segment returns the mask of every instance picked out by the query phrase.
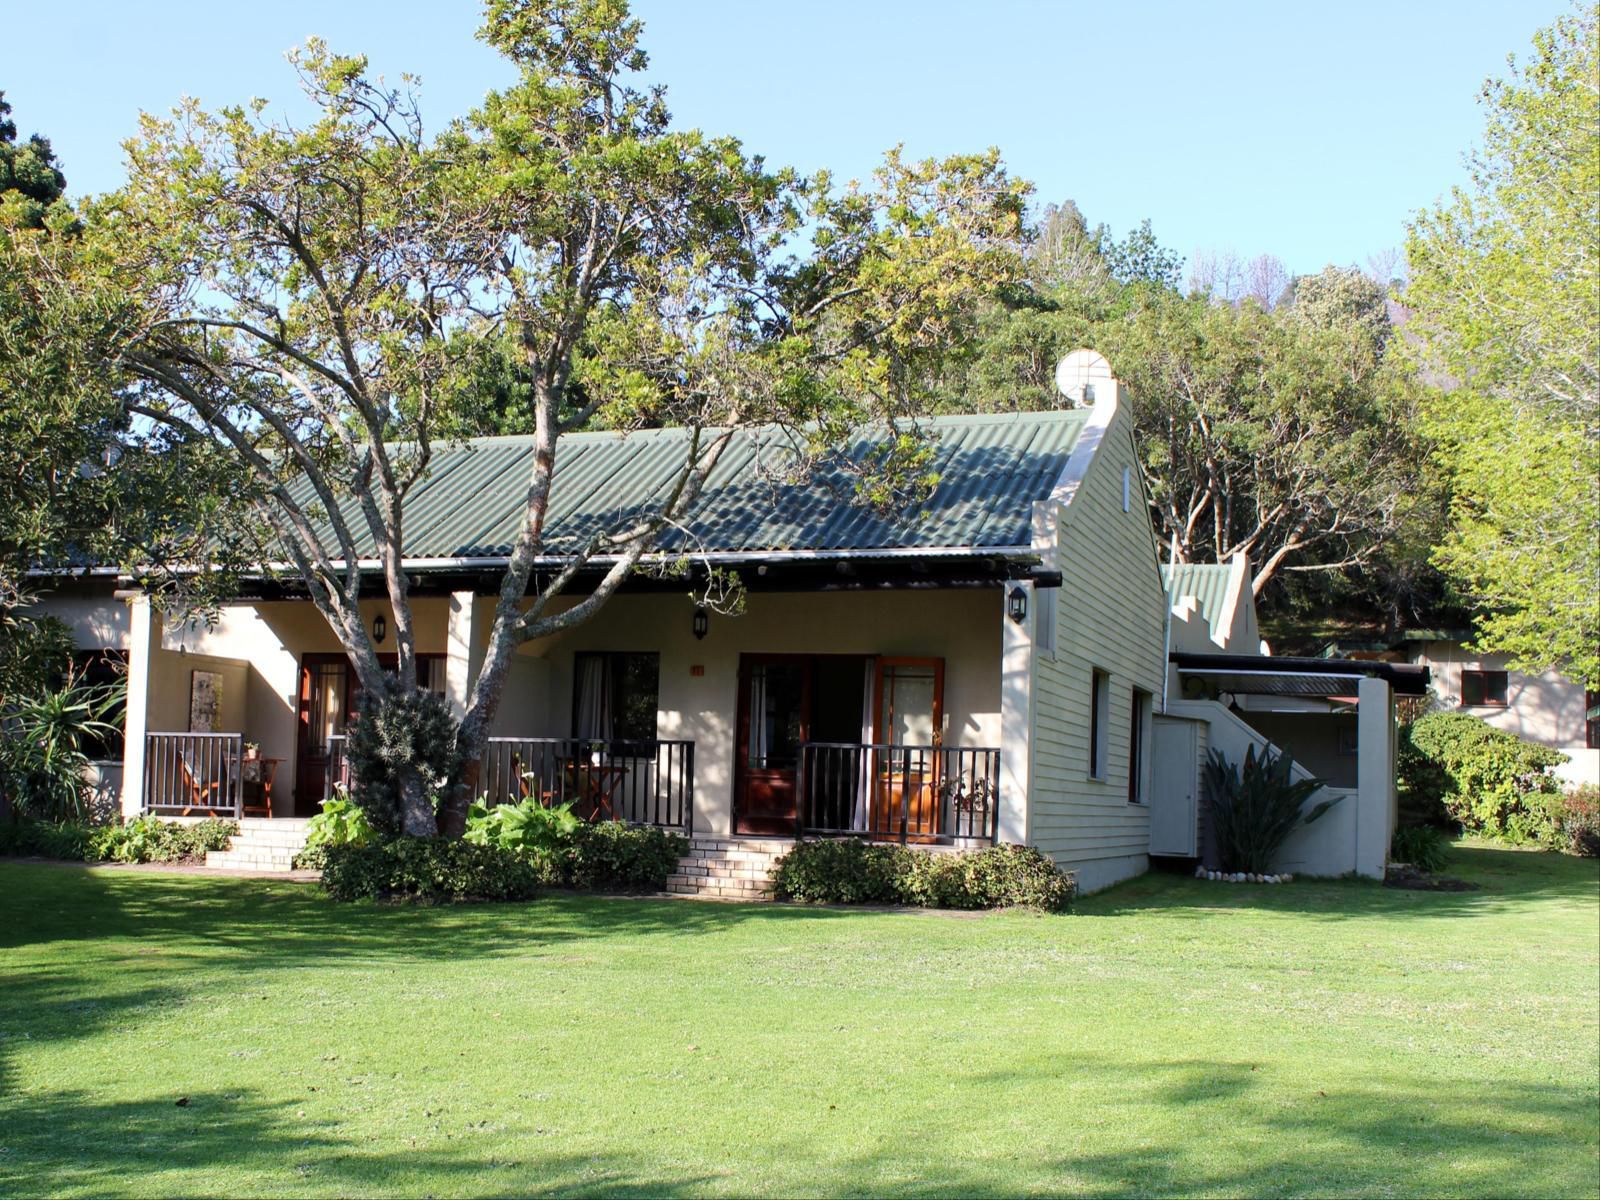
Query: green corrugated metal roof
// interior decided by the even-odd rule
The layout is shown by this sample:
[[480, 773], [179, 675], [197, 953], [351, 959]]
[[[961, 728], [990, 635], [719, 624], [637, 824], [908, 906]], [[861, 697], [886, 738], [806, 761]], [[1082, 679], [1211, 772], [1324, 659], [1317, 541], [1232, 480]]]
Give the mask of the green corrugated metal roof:
[[1219, 627], [1226, 604], [1233, 567], [1227, 564], [1180, 563], [1162, 566], [1163, 582], [1174, 601], [1192, 596], [1206, 622], [1214, 640], [1223, 632]]
[[[838, 464], [805, 484], [784, 483], [780, 475], [790, 459], [785, 439], [774, 427], [740, 431], [725, 450], [684, 532], [669, 532], [660, 549], [740, 554], [793, 550], [879, 551], [922, 547], [1011, 547], [1030, 544], [1032, 504], [1049, 496], [1089, 415], [1083, 410], [938, 417], [918, 423], [935, 438], [939, 484], [929, 501], [900, 519], [885, 518], [850, 502], [853, 476]], [[435, 449], [428, 476], [410, 492], [405, 505], [405, 554], [408, 559], [498, 558], [508, 554], [519, 527], [534, 458], [530, 436], [475, 439]], [[570, 552], [598, 528], [607, 528], [659, 501], [683, 460], [687, 433], [679, 428], [624, 433], [577, 433], [561, 437], [546, 527], [546, 554]], [[859, 464], [885, 434], [856, 437], [846, 456]], [[364, 536], [357, 542], [362, 558], [374, 556], [372, 541]], [[351, 520], [352, 529], [364, 530], [364, 521]]]

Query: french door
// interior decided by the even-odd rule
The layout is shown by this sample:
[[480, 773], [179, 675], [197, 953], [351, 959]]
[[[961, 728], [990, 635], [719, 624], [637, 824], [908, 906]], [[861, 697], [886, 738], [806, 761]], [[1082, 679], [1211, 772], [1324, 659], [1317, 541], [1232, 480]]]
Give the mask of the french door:
[[[741, 834], [793, 834], [798, 817], [801, 747], [808, 743], [862, 747], [869, 743], [897, 746], [933, 746], [942, 740], [943, 698], [943, 660], [932, 658], [757, 654], [740, 656], [734, 783], [734, 832]], [[901, 797], [908, 784], [915, 788], [918, 814], [912, 825], [935, 824], [933, 795], [937, 793], [937, 755], [925, 752], [874, 754], [872, 829], [900, 820]], [[833, 773], [845, 779], [861, 777], [863, 750], [846, 751], [853, 766]], [[848, 814], [853, 804], [850, 796], [822, 796], [829, 808]], [[857, 828], [868, 819], [863, 810]]]
[[[345, 653], [309, 653], [302, 656], [298, 702], [299, 727], [295, 779], [295, 815], [313, 816], [319, 809], [326, 782], [331, 738], [345, 735], [360, 708], [361, 683]], [[444, 654], [418, 654], [418, 672], [426, 689], [442, 694], [444, 687]], [[396, 654], [380, 654], [380, 664], [392, 671], [398, 663]]]

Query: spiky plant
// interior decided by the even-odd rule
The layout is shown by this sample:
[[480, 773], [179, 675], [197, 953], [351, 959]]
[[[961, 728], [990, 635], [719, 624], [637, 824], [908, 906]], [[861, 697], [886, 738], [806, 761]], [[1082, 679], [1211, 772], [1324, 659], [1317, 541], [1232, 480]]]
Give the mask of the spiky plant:
[[1341, 798], [1337, 796], [1320, 802], [1303, 812], [1307, 800], [1325, 784], [1321, 779], [1293, 779], [1293, 759], [1288, 755], [1264, 751], [1259, 757], [1251, 745], [1240, 768], [1212, 749], [1204, 772], [1210, 803], [1211, 823], [1221, 860], [1221, 869], [1232, 872], [1267, 873], [1280, 846], [1298, 824], [1309, 824], [1321, 818]]

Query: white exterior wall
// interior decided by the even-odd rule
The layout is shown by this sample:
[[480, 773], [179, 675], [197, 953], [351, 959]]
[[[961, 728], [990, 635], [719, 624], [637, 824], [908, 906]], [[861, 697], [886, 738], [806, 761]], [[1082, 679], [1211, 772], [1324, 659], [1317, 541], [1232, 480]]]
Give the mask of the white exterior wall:
[[[1076, 876], [1083, 892], [1098, 890], [1148, 869], [1149, 807], [1128, 803], [1131, 693], [1135, 687], [1151, 694], [1155, 710], [1161, 703], [1166, 602], [1132, 440], [1130, 413], [1119, 403], [1111, 414], [1100, 444], [1058, 521], [1055, 533], [1063, 582], [1057, 601], [1057, 652], [1034, 652], [1030, 840]], [[1089, 777], [1091, 672], [1097, 668], [1110, 674], [1107, 768], [1103, 780]], [[1123, 469], [1133, 471], [1129, 511], [1123, 509]]]
[[1507, 705], [1462, 707], [1462, 673], [1464, 669], [1506, 670], [1506, 655], [1479, 656], [1456, 641], [1423, 642], [1411, 661], [1431, 667], [1433, 689], [1445, 709], [1458, 709], [1480, 718], [1492, 726], [1523, 739], [1560, 750], [1571, 760], [1555, 772], [1570, 782], [1600, 783], [1600, 749], [1586, 748], [1585, 689], [1553, 670], [1535, 676], [1508, 670]]

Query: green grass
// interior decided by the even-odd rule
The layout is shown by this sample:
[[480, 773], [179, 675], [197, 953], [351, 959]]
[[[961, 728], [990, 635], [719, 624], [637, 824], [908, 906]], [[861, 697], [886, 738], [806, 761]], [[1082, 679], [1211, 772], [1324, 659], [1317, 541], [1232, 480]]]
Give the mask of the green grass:
[[1401, 892], [1347, 882], [1247, 888], [1152, 875], [1083, 902], [1072, 917], [875, 913], [561, 896], [528, 905], [421, 909], [334, 906], [304, 884], [0, 864], [0, 1195], [976, 1194], [1461, 1195], [1593, 1196], [1599, 1191], [1600, 885], [1595, 861], [1481, 848], [1458, 848], [1450, 870], [1486, 885], [1472, 894]]

